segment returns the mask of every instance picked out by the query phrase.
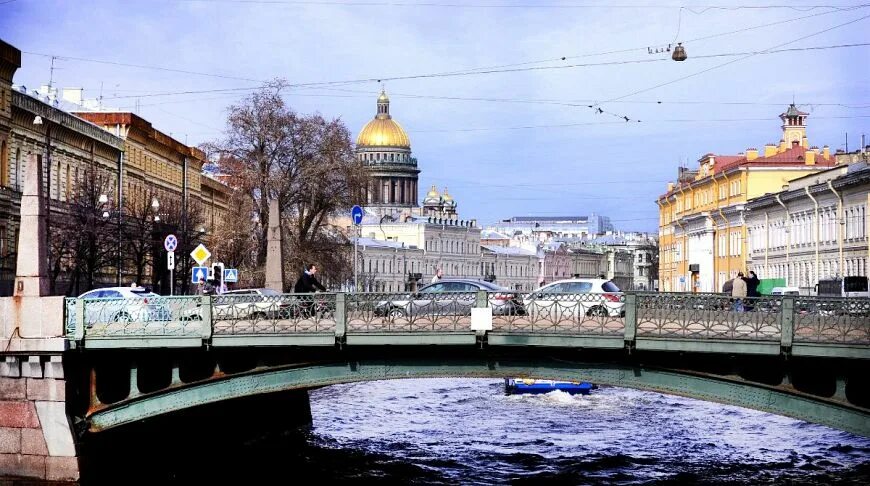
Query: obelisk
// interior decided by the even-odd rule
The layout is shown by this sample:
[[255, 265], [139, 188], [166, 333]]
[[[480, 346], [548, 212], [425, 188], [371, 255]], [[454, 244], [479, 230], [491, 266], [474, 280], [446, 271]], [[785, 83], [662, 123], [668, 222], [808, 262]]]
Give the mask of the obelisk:
[[45, 296], [49, 294], [47, 250], [46, 216], [47, 206], [43, 196], [43, 188], [41, 183], [42, 163], [41, 157], [31, 154], [26, 167], [23, 191], [21, 199], [19, 238], [17, 250], [17, 257], [16, 278], [14, 290], [14, 297]]
[[281, 292], [285, 292], [284, 285], [284, 277], [282, 251], [282, 239], [280, 221], [280, 213], [277, 199], [269, 202], [269, 218], [267, 230], [267, 248], [265, 282], [265, 287]]

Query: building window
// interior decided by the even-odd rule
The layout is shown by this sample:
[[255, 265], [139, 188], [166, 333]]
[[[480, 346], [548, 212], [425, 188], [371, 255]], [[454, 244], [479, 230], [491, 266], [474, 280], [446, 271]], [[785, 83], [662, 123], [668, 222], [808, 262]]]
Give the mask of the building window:
[[8, 162], [8, 156], [7, 143], [4, 139], [0, 145], [0, 186], [5, 187], [9, 186], [9, 174], [10, 170]]

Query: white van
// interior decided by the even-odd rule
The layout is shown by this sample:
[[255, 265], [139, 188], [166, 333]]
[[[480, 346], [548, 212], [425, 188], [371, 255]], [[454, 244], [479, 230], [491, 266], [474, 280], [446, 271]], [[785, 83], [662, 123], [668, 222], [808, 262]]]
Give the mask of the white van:
[[773, 287], [771, 291], [771, 295], [791, 295], [796, 296], [800, 295], [799, 287]]

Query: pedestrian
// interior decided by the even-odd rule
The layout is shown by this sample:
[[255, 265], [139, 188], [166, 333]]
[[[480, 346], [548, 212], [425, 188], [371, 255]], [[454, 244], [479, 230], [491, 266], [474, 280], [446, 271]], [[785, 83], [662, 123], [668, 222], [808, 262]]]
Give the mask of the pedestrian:
[[747, 289], [747, 297], [760, 297], [761, 295], [758, 290], [760, 283], [759, 279], [754, 271], [749, 271], [748, 274], [749, 275], [746, 279]]
[[436, 283], [443, 279], [443, 273], [441, 268], [437, 268], [436, 272], [431, 281], [431, 283]]
[[723, 283], [722, 289], [722, 293], [729, 295], [731, 294], [733, 286], [733, 279], [732, 279]]
[[[326, 291], [325, 287], [316, 279], [317, 267], [315, 264], [308, 264], [297, 281], [294, 286], [294, 292], [300, 294], [306, 294], [313, 293], [317, 291]], [[304, 317], [308, 317], [312, 315], [314, 301], [312, 297], [306, 296], [299, 297], [299, 312]]]
[[747, 296], [747, 285], [742, 272], [738, 272], [737, 278], [733, 279], [731, 296], [734, 298], [734, 310], [737, 312], [743, 312], [744, 308], [744, 300]]
[[746, 310], [753, 310], [758, 298], [761, 296], [758, 290], [760, 283], [760, 281], [754, 271], [749, 271], [748, 276], [745, 280], [747, 287], [747, 303], [745, 306]]

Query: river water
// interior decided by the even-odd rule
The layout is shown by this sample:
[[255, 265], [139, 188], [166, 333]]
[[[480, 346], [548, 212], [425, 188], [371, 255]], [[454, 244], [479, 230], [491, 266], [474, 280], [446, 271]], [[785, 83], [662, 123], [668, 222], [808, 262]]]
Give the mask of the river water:
[[220, 484], [232, 477], [241, 479], [240, 484], [383, 483], [392, 484], [680, 484], [705, 483], [724, 484], [870, 484], [870, 440], [821, 426], [756, 411], [656, 393], [604, 386], [587, 396], [573, 396], [560, 392], [531, 396], [505, 396], [503, 381], [488, 379], [411, 379], [337, 385], [309, 392], [313, 422], [309, 429], [292, 431], [273, 430], [228, 446], [209, 444], [199, 448], [210, 451], [205, 459], [189, 448], [173, 452], [174, 465], [166, 452], [171, 436], [137, 454], [136, 462], [150, 466], [113, 472], [108, 481], [150, 478], [154, 484]]

